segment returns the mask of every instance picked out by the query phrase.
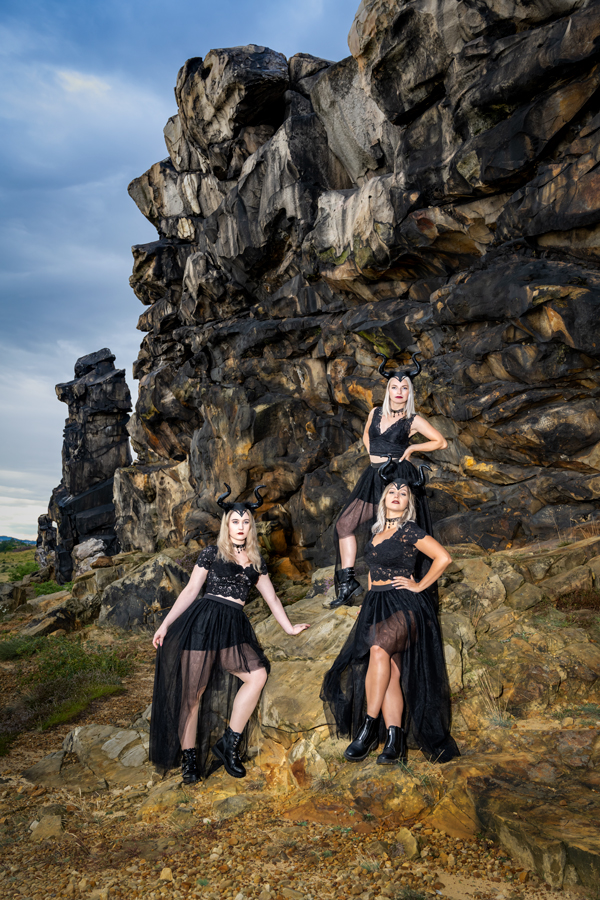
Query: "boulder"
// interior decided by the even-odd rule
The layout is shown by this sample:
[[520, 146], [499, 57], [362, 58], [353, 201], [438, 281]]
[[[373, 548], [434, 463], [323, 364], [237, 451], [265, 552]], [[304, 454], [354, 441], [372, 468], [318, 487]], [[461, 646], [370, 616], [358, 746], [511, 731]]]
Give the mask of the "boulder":
[[103, 592], [98, 623], [122, 628], [126, 630], [137, 629], [154, 630], [163, 618], [167, 609], [171, 607], [189, 580], [187, 573], [176, 563], [164, 554], [159, 554], [147, 562], [143, 563], [130, 573], [110, 584]]

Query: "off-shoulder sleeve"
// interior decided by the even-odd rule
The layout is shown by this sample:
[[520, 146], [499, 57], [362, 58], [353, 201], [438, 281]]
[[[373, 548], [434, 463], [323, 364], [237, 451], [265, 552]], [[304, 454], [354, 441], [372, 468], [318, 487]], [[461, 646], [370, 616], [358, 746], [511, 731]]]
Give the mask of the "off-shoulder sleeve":
[[217, 551], [217, 547], [213, 544], [202, 549], [197, 560], [197, 566], [209, 570], [216, 557]]
[[411, 521], [406, 524], [403, 537], [408, 543], [413, 544], [427, 536], [427, 532], [424, 530], [414, 522]]

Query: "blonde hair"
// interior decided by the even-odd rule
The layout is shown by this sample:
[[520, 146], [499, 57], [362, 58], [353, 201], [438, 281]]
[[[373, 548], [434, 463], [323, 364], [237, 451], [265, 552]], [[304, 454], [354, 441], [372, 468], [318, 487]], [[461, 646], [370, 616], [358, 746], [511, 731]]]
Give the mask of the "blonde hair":
[[388, 381], [388, 382], [384, 399], [382, 406], [382, 414], [385, 416], [391, 416], [390, 390], [391, 382], [395, 379], [401, 382], [406, 381], [409, 387], [408, 395], [405, 407], [404, 418], [408, 418], [415, 415], [414, 390], [411, 379], [406, 376], [399, 378], [392, 376]]
[[[376, 520], [372, 528], [372, 532], [374, 535], [385, 530], [386, 522], [386, 510], [385, 499], [390, 489], [396, 484], [392, 482], [386, 486], [377, 508], [377, 515]], [[407, 506], [403, 513], [397, 517], [399, 520], [397, 527], [408, 521], [415, 521], [416, 517], [416, 506], [414, 496], [409, 486], [406, 485], [409, 496], [409, 501]]]
[[256, 571], [260, 573], [262, 566], [262, 559], [260, 553], [256, 528], [254, 517], [249, 510], [242, 514], [235, 510], [230, 510], [222, 516], [219, 535], [217, 540], [218, 558], [238, 564], [238, 560], [229, 531], [229, 522], [233, 514], [244, 515], [247, 513], [250, 519], [250, 528], [247, 536], [245, 549], [251, 564]]

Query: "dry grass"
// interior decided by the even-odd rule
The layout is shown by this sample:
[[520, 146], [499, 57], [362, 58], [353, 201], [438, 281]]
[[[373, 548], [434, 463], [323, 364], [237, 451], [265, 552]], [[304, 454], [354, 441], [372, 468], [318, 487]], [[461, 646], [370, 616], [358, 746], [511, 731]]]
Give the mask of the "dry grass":
[[478, 684], [477, 689], [483, 701], [484, 713], [490, 724], [499, 727], [510, 727], [512, 723], [512, 717], [507, 710], [507, 701], [503, 696], [503, 690], [502, 685], [499, 681], [495, 683], [487, 670], [481, 677]]

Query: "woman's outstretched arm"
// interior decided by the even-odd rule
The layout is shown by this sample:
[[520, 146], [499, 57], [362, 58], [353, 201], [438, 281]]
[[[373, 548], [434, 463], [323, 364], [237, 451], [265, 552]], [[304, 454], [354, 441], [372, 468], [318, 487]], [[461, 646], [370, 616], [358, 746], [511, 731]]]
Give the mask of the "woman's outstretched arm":
[[409, 578], [400, 576], [393, 579], [394, 588], [420, 592], [431, 586], [441, 575], [452, 561], [450, 554], [441, 544], [432, 537], [428, 535], [415, 542], [415, 548], [431, 559], [432, 563], [428, 571], [423, 577], [420, 582], [416, 582], [413, 576]]
[[162, 645], [165, 636], [170, 625], [174, 621], [186, 610], [197, 597], [205, 581], [208, 574], [208, 570], [202, 567], [195, 565], [189, 581], [187, 585], [181, 592], [167, 615], [156, 632], [153, 638], [153, 644], [155, 648]]
[[310, 627], [308, 623], [292, 625], [287, 615], [281, 602], [277, 596], [271, 581], [268, 575], [262, 575], [258, 580], [256, 586], [268, 605], [274, 617], [287, 635], [295, 635], [299, 634], [304, 630]]

